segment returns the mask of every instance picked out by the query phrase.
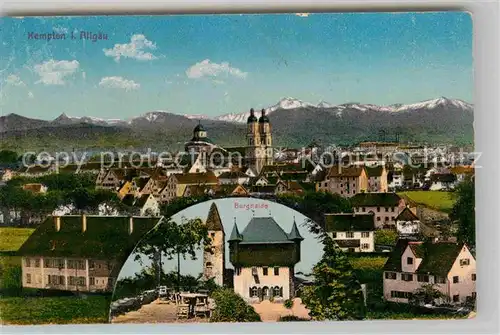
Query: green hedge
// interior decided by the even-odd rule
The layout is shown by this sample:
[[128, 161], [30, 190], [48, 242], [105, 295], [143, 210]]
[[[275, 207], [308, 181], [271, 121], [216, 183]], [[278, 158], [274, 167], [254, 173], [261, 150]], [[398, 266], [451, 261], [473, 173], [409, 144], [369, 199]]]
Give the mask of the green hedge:
[[214, 292], [212, 296], [215, 301], [216, 307], [210, 319], [210, 322], [257, 322], [261, 321], [259, 314], [255, 312], [254, 308], [246, 303], [241, 296], [240, 296], [231, 289], [219, 289]]

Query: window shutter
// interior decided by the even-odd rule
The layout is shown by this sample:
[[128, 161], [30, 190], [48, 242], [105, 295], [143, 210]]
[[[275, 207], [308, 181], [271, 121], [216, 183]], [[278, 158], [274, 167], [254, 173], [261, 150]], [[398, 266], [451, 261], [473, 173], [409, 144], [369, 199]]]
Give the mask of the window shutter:
[[261, 298], [262, 298], [262, 288], [259, 287], [257, 293], [258, 291], [258, 297]]
[[280, 287], [280, 296], [283, 297], [283, 287]]
[[253, 288], [249, 287], [249, 297], [252, 297], [252, 289]]

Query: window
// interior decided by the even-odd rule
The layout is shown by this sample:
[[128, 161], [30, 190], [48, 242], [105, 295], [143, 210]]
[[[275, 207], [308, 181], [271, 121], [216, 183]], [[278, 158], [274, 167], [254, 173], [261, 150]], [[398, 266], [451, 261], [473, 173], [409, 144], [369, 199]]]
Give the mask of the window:
[[337, 233], [336, 232], [332, 232], [331, 234], [333, 239], [337, 238]]
[[471, 276], [472, 281], [476, 281], [476, 275], [474, 272]]
[[212, 267], [212, 263], [211, 262], [207, 262], [206, 264], [206, 268], [207, 267], [211, 268]]
[[368, 238], [370, 235], [370, 233], [368, 232], [362, 232], [361, 235], [362, 238]]
[[274, 275], [277, 276], [279, 275], [279, 267], [274, 267]]
[[411, 257], [407, 257], [407, 263], [408, 265], [412, 265], [413, 263], [413, 258]]
[[346, 232], [346, 238], [353, 238], [354, 237], [354, 233], [352, 232]]
[[389, 221], [389, 217], [386, 216], [385, 219], [385, 221]]
[[379, 217], [377, 217], [377, 221], [381, 221], [381, 218]]
[[391, 291], [391, 298], [400, 298], [407, 299], [411, 298], [412, 294], [411, 292], [393, 291]]
[[460, 299], [459, 295], [454, 295], [453, 298], [453, 302], [459, 302], [460, 300]]
[[404, 281], [413, 281], [413, 275], [411, 274], [407, 274], [403, 273], [401, 276], [401, 279]]
[[465, 266], [470, 265], [470, 261], [467, 257], [466, 259], [460, 259], [460, 266]]
[[211, 235], [211, 236], [212, 241], [215, 237], [215, 233], [212, 232]]
[[389, 212], [389, 208], [387, 207], [385, 207], [385, 211], [388, 212]]
[[369, 244], [368, 243], [365, 243], [361, 244], [361, 249], [365, 249], [363, 250], [369, 249]]
[[31, 266], [30, 261], [30, 259], [29, 258], [25, 258], [25, 262], [23, 263], [25, 263], [25, 267], [30, 267]]
[[366, 210], [365, 206], [364, 208], [363, 206], [362, 211], [365, 212]]
[[266, 276], [268, 275], [268, 268], [267, 267], [263, 267], [263, 275]]
[[340, 184], [340, 187], [343, 187], [343, 184]]
[[417, 274], [417, 281], [420, 282], [427, 282], [425, 283], [429, 282], [429, 276], [427, 275], [423, 275], [419, 274], [418, 276]]
[[96, 282], [94, 277], [90, 277], [89, 279], [90, 283], [90, 285], [95, 285], [95, 281]]
[[472, 298], [475, 299], [476, 299], [477, 295], [477, 293], [476, 292], [472, 292]]
[[385, 274], [385, 278], [388, 279], [395, 280], [397, 277], [397, 273], [393, 272], [386, 272]]
[[459, 283], [459, 277], [458, 276], [454, 276], [453, 279], [453, 283]]
[[257, 287], [254, 286], [254, 288], [253, 286], [250, 290], [250, 297], [258, 297], [258, 291]]
[[40, 267], [40, 259], [36, 258], [38, 259], [35, 259], [35, 265], [33, 266], [37, 267]]
[[354, 182], [352, 186], [355, 187], [355, 186]]
[[380, 207], [377, 207], [377, 212], [380, 212]]
[[28, 273], [26, 276], [26, 282], [27, 284], [31, 284], [31, 274]]
[[280, 287], [276, 286], [273, 289], [273, 296], [276, 297], [281, 297], [282, 293], [282, 291]]
[[355, 190], [353, 190], [352, 193], [355, 194]]
[[436, 283], [441, 284], [445, 284], [446, 282], [446, 278], [444, 277], [436, 277], [435, 280]]
[[391, 212], [395, 212], [395, 208], [393, 206], [391, 209]]
[[89, 261], [89, 269], [94, 269], [95, 267], [95, 262], [93, 261]]

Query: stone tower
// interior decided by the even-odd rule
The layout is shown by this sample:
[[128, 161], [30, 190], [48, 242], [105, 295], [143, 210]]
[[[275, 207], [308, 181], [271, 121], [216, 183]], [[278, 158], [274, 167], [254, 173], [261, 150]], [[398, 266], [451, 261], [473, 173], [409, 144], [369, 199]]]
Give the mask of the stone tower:
[[264, 109], [262, 109], [260, 118], [258, 120], [255, 114], [253, 107], [250, 111], [250, 115], [247, 121], [247, 142], [246, 157], [248, 165], [258, 174], [259, 174], [263, 166], [273, 164], [272, 136], [271, 131], [271, 125]]
[[208, 230], [208, 235], [211, 240], [211, 245], [205, 249], [203, 256], [203, 278], [206, 280], [213, 278], [216, 284], [222, 286], [224, 282], [225, 264], [225, 234], [219, 213], [216, 204], [212, 203], [205, 223]]

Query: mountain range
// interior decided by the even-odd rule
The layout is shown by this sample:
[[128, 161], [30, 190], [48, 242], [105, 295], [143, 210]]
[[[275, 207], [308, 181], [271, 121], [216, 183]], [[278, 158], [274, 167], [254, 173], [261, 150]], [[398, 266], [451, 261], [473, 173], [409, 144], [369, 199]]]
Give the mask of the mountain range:
[[[388, 106], [380, 106], [371, 104], [349, 103], [333, 105], [323, 101], [313, 104], [292, 98], [281, 99], [278, 103], [265, 109], [272, 122], [274, 144], [281, 146], [305, 146], [314, 139], [326, 143], [349, 144], [366, 140], [378, 140], [382, 130], [389, 141], [397, 134], [402, 141], [468, 144], [473, 143], [473, 105], [461, 100], [441, 97], [412, 104], [396, 104]], [[69, 146], [81, 148], [124, 147], [142, 148], [146, 147], [159, 148], [174, 147], [179, 148], [190, 138], [193, 127], [200, 121], [205, 126], [211, 139], [223, 146], [240, 146], [245, 144], [245, 124], [250, 112], [227, 114], [214, 117], [203, 115], [181, 115], [158, 109], [128, 120], [70, 116], [62, 114], [53, 120], [32, 119], [15, 114], [0, 116], [0, 135], [2, 139], [0, 147], [25, 150], [45, 148], [58, 149]], [[260, 111], [256, 111], [256, 117], [260, 116]]]

